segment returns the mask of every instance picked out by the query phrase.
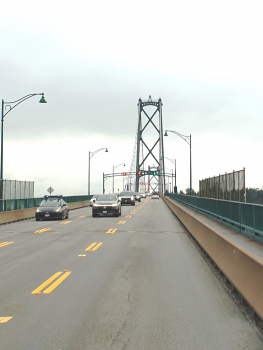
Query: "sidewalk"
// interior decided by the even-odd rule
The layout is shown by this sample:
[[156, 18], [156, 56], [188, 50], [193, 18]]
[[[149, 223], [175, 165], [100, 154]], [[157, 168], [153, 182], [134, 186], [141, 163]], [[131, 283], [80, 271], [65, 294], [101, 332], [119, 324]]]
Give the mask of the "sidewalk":
[[263, 259], [263, 245], [258, 242], [251, 239], [247, 237], [235, 230], [230, 228], [222, 223], [215, 220], [181, 203], [170, 198], [167, 198], [173, 202], [177, 205], [182, 208], [187, 212], [199, 219], [201, 221], [214, 228], [222, 234], [226, 236], [233, 241], [260, 258]]

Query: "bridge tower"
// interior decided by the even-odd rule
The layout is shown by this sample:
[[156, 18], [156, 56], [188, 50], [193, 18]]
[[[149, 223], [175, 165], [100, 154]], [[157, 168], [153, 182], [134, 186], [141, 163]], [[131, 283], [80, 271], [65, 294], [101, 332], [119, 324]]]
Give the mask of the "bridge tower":
[[[162, 103], [161, 99], [155, 101], [151, 99], [150, 95], [148, 101], [143, 101], [140, 97], [138, 103], [138, 121], [137, 130], [136, 159], [136, 190], [138, 193], [139, 187], [139, 177], [138, 172], [142, 170], [147, 170], [146, 160], [148, 161], [152, 161], [152, 159], [156, 162], [156, 166], [158, 177], [158, 188], [160, 193], [164, 192], [164, 156], [163, 134], [162, 111]], [[143, 136], [148, 127], [153, 125], [154, 129], [155, 137], [153, 145], [148, 145], [146, 139], [148, 138]], [[153, 106], [154, 109], [151, 108], [151, 115], [147, 110], [147, 106]], [[157, 121], [158, 116], [158, 121], [157, 126], [155, 120]]]

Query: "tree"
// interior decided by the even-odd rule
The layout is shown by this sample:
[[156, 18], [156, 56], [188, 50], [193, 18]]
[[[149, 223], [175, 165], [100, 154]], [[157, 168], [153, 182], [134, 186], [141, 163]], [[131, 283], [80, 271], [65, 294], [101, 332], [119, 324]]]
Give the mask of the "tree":
[[246, 202], [248, 203], [261, 204], [262, 206], [263, 202], [263, 188], [259, 189], [260, 188], [246, 188]]
[[[185, 191], [186, 195], [190, 195], [190, 187], [188, 187]], [[197, 192], [192, 188], [192, 196], [197, 196]]]

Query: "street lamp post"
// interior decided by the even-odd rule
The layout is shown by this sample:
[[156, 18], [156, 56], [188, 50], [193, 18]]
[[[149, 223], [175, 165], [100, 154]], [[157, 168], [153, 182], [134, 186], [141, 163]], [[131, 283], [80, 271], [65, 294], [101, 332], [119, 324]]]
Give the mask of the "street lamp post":
[[172, 162], [175, 166], [175, 170], [174, 175], [175, 183], [174, 187], [173, 186], [173, 177], [172, 180], [172, 192], [174, 192], [174, 188], [176, 189], [176, 159], [171, 159], [167, 157], [163, 157], [166, 159], [167, 159]]
[[125, 163], [121, 163], [121, 164], [116, 165], [118, 166], [113, 166], [113, 173], [112, 188], [112, 193], [114, 193], [114, 172], [116, 168], [122, 165], [126, 166], [125, 165]]
[[[172, 184], [173, 186], [173, 169], [170, 169], [165, 167], [165, 169], [169, 171], [172, 175]], [[171, 182], [169, 182], [170, 180], [170, 176], [168, 176], [168, 188], [168, 189], [170, 193], [170, 188], [169, 184], [171, 184]]]
[[187, 142], [190, 147], [190, 197], [192, 194], [192, 167], [191, 150], [191, 133], [190, 136], [186, 136], [179, 133], [175, 131], [170, 130], [166, 130], [164, 136], [168, 136], [167, 132], [171, 132], [182, 138], [185, 142]]
[[106, 154], [108, 151], [108, 149], [106, 148], [101, 148], [93, 152], [90, 152], [89, 150], [89, 159], [88, 174], [88, 195], [90, 195], [90, 160], [94, 155], [100, 151], [105, 149]]
[[[47, 102], [44, 97], [44, 93], [36, 93], [34, 94], [29, 94], [15, 101], [9, 102], [5, 102], [3, 98], [2, 100], [1, 119], [1, 160], [0, 179], [1, 183], [0, 188], [0, 199], [3, 199], [2, 182], [3, 184], [3, 127], [4, 117], [12, 110], [18, 105], [28, 99], [34, 96], [38, 95], [42, 95], [41, 100], [40, 98], [39, 103], [47, 103]], [[9, 109], [5, 112], [6, 107], [9, 107]]]

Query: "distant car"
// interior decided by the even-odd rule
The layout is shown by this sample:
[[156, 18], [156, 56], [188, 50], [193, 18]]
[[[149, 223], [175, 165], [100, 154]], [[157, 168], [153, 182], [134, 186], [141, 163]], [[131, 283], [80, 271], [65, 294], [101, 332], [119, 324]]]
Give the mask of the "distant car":
[[159, 199], [159, 194], [156, 192], [155, 191], [152, 195], [152, 199]]
[[140, 193], [141, 197], [142, 198], [146, 198], [146, 193]]
[[61, 195], [57, 195], [59, 196], [44, 196], [44, 197], [41, 203], [37, 207], [36, 214], [35, 212], [35, 217], [36, 221], [47, 219], [53, 219], [53, 218], [62, 220], [69, 217], [69, 212], [67, 203], [63, 200]]
[[121, 205], [126, 204], [136, 205], [135, 204], [135, 199], [134, 192], [128, 191], [124, 191], [120, 193]]
[[95, 203], [98, 196], [99, 195], [93, 195], [93, 196], [90, 201], [90, 206], [92, 207], [94, 203]]
[[141, 195], [137, 192], [134, 193], [135, 199], [136, 200], [140, 202], [141, 202]]
[[106, 215], [110, 214], [118, 217], [119, 216], [121, 215], [121, 203], [117, 195], [113, 194], [105, 194], [103, 195], [99, 195], [96, 200], [92, 207], [92, 216], [95, 217], [99, 215]]
[[149, 191], [148, 193], [147, 191], [146, 196], [151, 196], [152, 195]]

